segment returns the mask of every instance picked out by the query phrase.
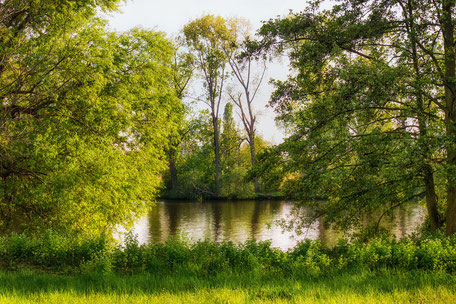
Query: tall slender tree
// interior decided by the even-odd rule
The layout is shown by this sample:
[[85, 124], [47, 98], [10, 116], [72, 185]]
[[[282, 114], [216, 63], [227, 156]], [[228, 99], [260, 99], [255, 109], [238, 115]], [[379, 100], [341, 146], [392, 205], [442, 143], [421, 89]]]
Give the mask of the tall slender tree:
[[194, 54], [195, 60], [198, 70], [202, 73], [202, 77], [206, 94], [206, 98], [205, 102], [209, 107], [212, 120], [214, 153], [215, 157], [215, 192], [219, 194], [221, 186], [221, 163], [220, 140], [220, 130], [219, 119], [225, 81], [229, 77], [226, 72], [228, 56], [224, 50], [229, 50], [228, 43], [233, 40], [234, 32], [224, 18], [217, 16], [207, 15], [197, 19], [193, 20], [185, 26], [183, 31], [189, 48]]
[[[252, 168], [256, 165], [256, 158], [255, 143], [257, 116], [253, 107], [253, 103], [262, 84], [266, 69], [265, 57], [256, 56], [251, 47], [248, 29], [241, 20], [236, 22], [237, 32], [236, 47], [235, 51], [227, 52], [229, 64], [237, 82], [241, 87], [241, 93], [232, 90], [228, 92], [230, 99], [237, 107], [239, 111], [239, 115], [247, 135], [247, 139], [250, 149], [250, 156]], [[253, 177], [255, 194], [260, 192], [258, 177]], [[241, 30], [242, 26], [246, 28]]]
[[222, 159], [224, 164], [223, 168], [225, 171], [229, 171], [239, 164], [239, 160], [240, 146], [243, 141], [236, 126], [233, 115], [233, 106], [231, 103], [227, 103], [224, 109], [222, 125], [221, 142]]

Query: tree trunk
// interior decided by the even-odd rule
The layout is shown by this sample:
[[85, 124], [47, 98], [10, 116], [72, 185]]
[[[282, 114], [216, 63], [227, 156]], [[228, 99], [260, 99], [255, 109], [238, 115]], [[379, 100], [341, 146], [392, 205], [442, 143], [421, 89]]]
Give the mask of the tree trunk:
[[420, 138], [418, 142], [422, 151], [423, 161], [421, 170], [426, 191], [426, 204], [431, 230], [434, 231], [442, 227], [442, 223], [441, 218], [437, 208], [438, 200], [435, 190], [434, 177], [433, 171], [429, 161], [431, 154], [429, 147], [425, 140], [427, 136], [427, 129], [428, 123], [425, 112], [422, 92], [419, 83], [421, 75], [417, 50], [417, 39], [415, 27], [414, 5], [412, 0], [407, 1], [407, 8], [408, 12], [403, 13], [408, 14], [408, 19], [407, 30], [411, 43], [411, 51], [415, 75], [415, 93], [417, 105], [418, 113], [417, 113]]
[[447, 144], [447, 162], [448, 166], [447, 179], [447, 201], [446, 224], [446, 234], [449, 235], [456, 233], [456, 169], [456, 154], [455, 143], [456, 137], [455, 126], [456, 128], [454, 113], [454, 108], [449, 114], [447, 118], [447, 134], [449, 138], [450, 143]]
[[[255, 150], [255, 135], [253, 134], [249, 134], [249, 142], [250, 150], [251, 162], [251, 166], [254, 167], [256, 163], [255, 158], [256, 153]], [[259, 193], [260, 191], [260, 187], [258, 177], [254, 177], [253, 181], [254, 183], [254, 189], [255, 193]]]
[[446, 130], [448, 138], [446, 147], [447, 151], [447, 163], [448, 167], [447, 180], [447, 202], [446, 225], [446, 234], [449, 235], [456, 233], [456, 112], [455, 101], [456, 87], [455, 83], [456, 69], [454, 43], [454, 27], [452, 19], [454, 4], [452, 0], [444, 0], [442, 6], [442, 12], [440, 21], [442, 29], [444, 44], [444, 63], [445, 67], [444, 84], [446, 112], [445, 114]]
[[216, 186], [215, 192], [217, 196], [219, 196], [221, 187], [221, 179], [220, 158], [221, 158], [220, 154], [219, 131], [218, 120], [214, 115], [212, 118], [214, 133], [214, 145], [215, 163], [216, 177], [215, 181], [216, 183], [215, 188]]
[[[449, 183], [447, 187], [447, 200], [446, 229], [446, 234], [449, 235], [456, 233], [456, 187], [455, 182], [456, 182], [454, 177], [450, 177], [448, 181]], [[453, 152], [451, 157], [452, 159], [452, 166], [456, 166], [455, 157], [456, 153]]]
[[177, 187], [178, 181], [176, 165], [176, 149], [172, 148], [169, 151], [169, 164], [170, 184], [170, 190], [174, 191]]
[[423, 180], [425, 185], [426, 197], [426, 203], [427, 213], [429, 218], [431, 231], [439, 230], [442, 226], [441, 216], [438, 211], [437, 204], [438, 206], [438, 200], [435, 189], [434, 174], [431, 165], [429, 164], [430, 152], [428, 145], [423, 139], [425, 139], [427, 135], [427, 123], [424, 117], [424, 113], [422, 97], [420, 93], [417, 93], [418, 107], [420, 113], [418, 113], [418, 122], [420, 134], [419, 144], [422, 152], [423, 162], [421, 167], [421, 171], [423, 175]]
[[430, 223], [431, 230], [434, 231], [440, 229], [442, 225], [442, 221], [438, 212], [437, 205], [438, 200], [435, 191], [434, 176], [433, 178], [432, 168], [428, 164], [424, 164], [424, 179], [426, 191], [426, 203], [427, 211]]

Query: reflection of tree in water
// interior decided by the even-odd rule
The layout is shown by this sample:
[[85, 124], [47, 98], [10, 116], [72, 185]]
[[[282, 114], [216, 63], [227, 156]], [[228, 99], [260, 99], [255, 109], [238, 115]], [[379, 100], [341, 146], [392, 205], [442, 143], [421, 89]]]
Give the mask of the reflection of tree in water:
[[254, 206], [250, 224], [251, 228], [251, 233], [250, 237], [253, 239], [257, 237], [257, 235], [259, 228], [260, 209], [258, 202], [254, 202]]
[[178, 231], [179, 219], [179, 211], [180, 207], [178, 204], [170, 203], [165, 203], [163, 204], [164, 208], [164, 212], [168, 220], [169, 235], [171, 236], [175, 236]]
[[[196, 239], [203, 239], [208, 237], [214, 241], [230, 240], [236, 242], [242, 242], [249, 238], [254, 238], [260, 240], [273, 239], [273, 243], [291, 245], [299, 239], [308, 238], [313, 239], [320, 238], [323, 243], [330, 246], [336, 244], [339, 238], [343, 237], [343, 233], [325, 228], [321, 219], [309, 228], [303, 230], [304, 236], [285, 242], [283, 238], [294, 238], [292, 233], [281, 234], [276, 232], [282, 227], [275, 226], [273, 221], [288, 217], [292, 203], [283, 201], [245, 201], [239, 202], [223, 201], [199, 203], [195, 202], [162, 202], [153, 207], [148, 214], [149, 242], [155, 242], [165, 241], [169, 236], [173, 236], [181, 231]], [[411, 204], [402, 209], [398, 209], [393, 212], [395, 216], [384, 216], [380, 225], [398, 237], [402, 237], [415, 230], [418, 224], [422, 223], [423, 208], [416, 204]], [[359, 223], [362, 228], [372, 225], [378, 221], [379, 215], [363, 216]], [[271, 230], [265, 228], [269, 223], [273, 224]]]
[[221, 241], [222, 229], [222, 211], [221, 204], [223, 203], [217, 202], [216, 202], [212, 204], [212, 212], [214, 220], [214, 237], [216, 242], [220, 242]]
[[247, 201], [239, 201], [237, 202], [224, 202], [222, 206], [223, 206], [223, 210], [222, 214], [223, 218], [223, 226], [224, 238], [227, 240], [237, 242], [244, 240], [248, 232], [246, 229], [249, 224], [250, 217], [252, 206], [251, 202]]
[[263, 220], [262, 222], [261, 217], [270, 220], [271, 208], [272, 206], [276, 206], [279, 208], [273, 208], [279, 212], [280, 212], [280, 204], [276, 204], [268, 202], [253, 201], [254, 206], [251, 218], [250, 227], [251, 225], [251, 233], [250, 238], [259, 238], [261, 235], [261, 226], [268, 224]]
[[162, 229], [163, 221], [161, 217], [163, 208], [163, 204], [157, 203], [156, 205], [151, 208], [148, 215], [149, 227], [149, 238], [150, 242], [155, 243], [163, 241], [167, 240], [165, 238], [164, 232]]
[[[283, 205], [287, 203], [288, 202], [280, 201], [268, 201], [267, 203], [270, 210], [271, 215], [281, 214], [282, 213], [282, 209]], [[261, 204], [263, 202], [258, 201], [256, 202]]]

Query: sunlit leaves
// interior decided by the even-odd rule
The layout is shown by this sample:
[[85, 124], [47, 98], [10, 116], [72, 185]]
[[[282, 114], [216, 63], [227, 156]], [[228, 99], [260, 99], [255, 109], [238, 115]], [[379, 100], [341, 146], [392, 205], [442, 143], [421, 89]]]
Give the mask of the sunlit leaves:
[[138, 29], [122, 34], [111, 33], [106, 30], [105, 23], [94, 16], [98, 9], [113, 9], [117, 1], [64, 1], [58, 5], [58, 1], [40, 1], [41, 9], [35, 2], [23, 3], [24, 17], [31, 16], [27, 24], [7, 27], [5, 11], [21, 13], [13, 0], [1, 5], [3, 30], [12, 32], [10, 39], [0, 41], [4, 54], [0, 78], [0, 93], [2, 100], [0, 118], [0, 166], [2, 194], [0, 208], [2, 216], [1, 230], [38, 230], [49, 227], [68, 232], [98, 233], [111, 229], [117, 224], [129, 224], [152, 203], [160, 183], [160, 172], [165, 168], [164, 151], [168, 144], [168, 134], [175, 132], [178, 118], [172, 112], [181, 105], [172, 87], [171, 60], [174, 52], [171, 43], [160, 33]]

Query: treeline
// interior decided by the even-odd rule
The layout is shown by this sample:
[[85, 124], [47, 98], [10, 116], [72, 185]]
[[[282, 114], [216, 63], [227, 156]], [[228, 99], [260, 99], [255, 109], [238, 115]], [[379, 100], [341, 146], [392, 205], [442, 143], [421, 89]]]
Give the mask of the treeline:
[[[278, 190], [278, 184], [249, 174], [249, 170], [256, 165], [256, 154], [269, 145], [257, 133], [257, 110], [254, 103], [266, 72], [266, 57], [255, 54], [252, 45], [251, 31], [247, 21], [237, 18], [223, 18], [219, 16], [205, 15], [186, 24], [175, 42], [179, 48], [175, 58], [175, 88], [177, 96], [188, 101], [182, 109], [183, 120], [180, 125], [179, 136], [171, 138], [172, 144], [168, 151], [169, 172], [164, 175], [165, 189], [160, 196], [170, 198], [204, 199], [211, 198], [253, 198], [264, 195], [274, 195]], [[235, 112], [239, 118], [240, 128], [234, 117]]]
[[[310, 2], [307, 11], [268, 21], [258, 31], [259, 39], [255, 40], [244, 20], [207, 15], [189, 22], [174, 42], [160, 33], [139, 29], [124, 33], [110, 32], [99, 14], [117, 9], [118, 0], [55, 1], [8, 0], [0, 2], [0, 232], [38, 232], [51, 228], [64, 233], [99, 235], [113, 230], [117, 224], [131, 225], [159, 194], [170, 197], [205, 198], [246, 198], [273, 194], [278, 191], [308, 207], [312, 214], [305, 217], [296, 209], [296, 218], [288, 224], [294, 229], [322, 218], [326, 226], [353, 232], [366, 214], [376, 218], [369, 230], [378, 232], [381, 220], [398, 208], [418, 199], [426, 206], [429, 230], [445, 230], [448, 235], [456, 233], [456, 84], [455, 3], [451, 1], [343, 1], [328, 10], [320, 9], [320, 1]], [[290, 77], [285, 81], [273, 81], [276, 87], [270, 102], [278, 115], [277, 120], [291, 136], [273, 148], [258, 135], [255, 104], [269, 58], [285, 53], [290, 61]], [[188, 94], [191, 88], [201, 88], [199, 96]], [[234, 113], [240, 114], [240, 129], [235, 122]], [[192, 96], [196, 103], [183, 103]]]
[[[245, 138], [245, 133], [238, 128], [233, 117], [233, 107], [231, 103], [227, 103], [224, 108], [223, 117], [218, 121], [221, 127], [220, 142], [220, 188], [217, 192], [213, 138], [213, 131], [208, 113], [204, 111], [199, 113], [197, 117], [187, 121], [185, 131], [181, 132], [177, 145], [173, 146], [168, 151], [168, 170], [163, 173], [164, 187], [160, 194], [161, 198], [176, 199], [242, 199], [268, 197], [274, 197], [280, 195], [278, 189], [282, 177], [256, 180], [257, 189], [255, 189], [254, 177], [251, 176], [252, 160], [251, 150]], [[271, 145], [261, 137], [255, 136], [255, 151], [262, 151]]]

